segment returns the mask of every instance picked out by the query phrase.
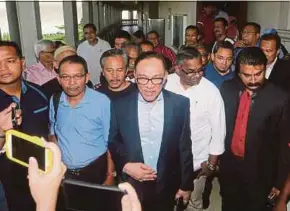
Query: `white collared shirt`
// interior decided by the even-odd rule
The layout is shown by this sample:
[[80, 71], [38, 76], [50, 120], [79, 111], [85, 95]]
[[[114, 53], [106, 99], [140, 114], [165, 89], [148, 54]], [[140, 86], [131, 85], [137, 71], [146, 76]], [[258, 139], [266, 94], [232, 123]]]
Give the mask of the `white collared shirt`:
[[89, 73], [91, 74], [91, 78], [90, 79], [94, 85], [100, 83], [101, 67], [100, 63], [100, 59], [103, 53], [111, 48], [110, 44], [106, 41], [99, 38], [98, 39], [97, 37], [98, 41], [95, 45], [91, 46], [87, 40], [83, 42], [78, 46], [77, 50], [77, 54], [85, 59], [87, 63]]
[[201, 163], [208, 160], [209, 155], [221, 155], [224, 151], [224, 141], [226, 132], [225, 117], [224, 103], [221, 96], [219, 91], [214, 84], [213, 84], [205, 78], [203, 77], [198, 85], [193, 86], [185, 90], [181, 84], [179, 76], [176, 74], [170, 74], [168, 78], [165, 89], [184, 96], [190, 98], [190, 123], [191, 131], [192, 149], [194, 165], [194, 171], [198, 171], [201, 167]]
[[276, 64], [277, 58], [276, 56], [276, 59], [273, 61], [275, 62], [273, 62], [269, 65], [267, 65], [266, 70], [265, 77], [267, 80], [270, 76], [274, 66]]

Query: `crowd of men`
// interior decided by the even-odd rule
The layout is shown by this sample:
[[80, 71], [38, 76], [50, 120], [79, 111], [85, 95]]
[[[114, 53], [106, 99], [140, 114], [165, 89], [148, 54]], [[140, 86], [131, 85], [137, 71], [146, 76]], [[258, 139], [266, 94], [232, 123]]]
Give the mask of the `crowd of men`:
[[[290, 176], [288, 177], [290, 166], [290, 106], [289, 102], [290, 80], [289, 61], [281, 58], [282, 48], [281, 40], [275, 29], [262, 35], [259, 23], [247, 22], [241, 32], [241, 39], [235, 40], [227, 36], [228, 20], [220, 15], [213, 20], [213, 31], [209, 32], [202, 26], [187, 26], [185, 33], [185, 42], [176, 54], [168, 47], [162, 44], [158, 32], [150, 31], [145, 35], [139, 30], [132, 35], [122, 30], [116, 35], [113, 49], [108, 42], [97, 37], [96, 27], [92, 24], [86, 24], [83, 29], [85, 40], [76, 49], [66, 45], [57, 48], [53, 42], [48, 40], [40, 40], [35, 45], [35, 53], [38, 60], [37, 64], [26, 67], [24, 58], [18, 44], [10, 41], [0, 41], [0, 114], [11, 117], [11, 106], [17, 108], [18, 130], [27, 134], [42, 137], [58, 146], [61, 153], [61, 159], [66, 167], [65, 178], [106, 185], [114, 185], [124, 181], [130, 183], [136, 191], [143, 211], [174, 210], [177, 201], [182, 200], [186, 211], [201, 211], [209, 206], [209, 198], [213, 178], [218, 177], [222, 202], [222, 211], [265, 211], [269, 210], [284, 211], [290, 192]], [[5, 155], [0, 154], [0, 180], [2, 184], [10, 211], [28, 211], [36, 209], [34, 199], [37, 203], [33, 182], [27, 182], [27, 169], [7, 159]], [[93, 200], [94, 196], [70, 189], [65, 189], [66, 195], [76, 200]], [[60, 186], [57, 205], [51, 209], [65, 210], [63, 190]], [[198, 23], [208, 24], [212, 6], [205, 3], [203, 22]], [[0, 124], [0, 143], [1, 149], [5, 142], [5, 131], [12, 127], [5, 127]], [[212, 39], [211, 46], [206, 42]], [[211, 32], [215, 37], [208, 37]], [[30, 163], [35, 166], [35, 160]]]

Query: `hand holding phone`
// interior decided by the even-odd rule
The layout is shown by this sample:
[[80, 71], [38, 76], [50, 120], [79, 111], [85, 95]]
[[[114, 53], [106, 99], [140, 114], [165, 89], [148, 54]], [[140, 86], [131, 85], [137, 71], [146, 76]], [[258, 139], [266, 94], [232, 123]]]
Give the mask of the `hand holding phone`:
[[35, 158], [31, 157], [29, 160], [28, 176], [29, 182], [30, 191], [34, 200], [36, 203], [39, 210], [48, 210], [53, 207], [55, 208], [59, 187], [62, 180], [66, 171], [66, 167], [61, 161], [61, 153], [59, 149], [55, 143], [49, 142], [51, 143], [45, 143], [45, 147], [51, 150], [53, 155], [53, 163], [52, 168], [50, 172], [46, 174], [41, 174], [38, 169], [39, 169], [37, 160]]

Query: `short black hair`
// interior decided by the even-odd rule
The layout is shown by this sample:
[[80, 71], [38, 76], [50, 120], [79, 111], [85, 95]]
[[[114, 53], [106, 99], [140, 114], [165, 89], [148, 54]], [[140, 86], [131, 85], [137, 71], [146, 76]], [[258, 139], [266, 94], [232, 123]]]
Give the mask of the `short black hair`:
[[225, 18], [221, 17], [217, 18], [213, 21], [216, 22], [222, 22], [224, 26], [224, 27], [228, 27], [228, 22]]
[[240, 65], [242, 64], [254, 66], [259, 65], [264, 65], [266, 68], [267, 60], [267, 59], [265, 55], [262, 50], [258, 47], [245, 47], [247, 48], [243, 48], [239, 53], [236, 62], [236, 72], [239, 73], [240, 71]]
[[151, 30], [153, 31], [149, 31], [147, 34], [147, 38], [149, 34], [155, 34], [157, 37], [158, 39], [160, 37], [158, 32], [155, 30]]
[[197, 50], [201, 48], [204, 48], [207, 53], [211, 52], [210, 51], [209, 46], [203, 43], [197, 43], [199, 44], [195, 45], [195, 47]]
[[214, 55], [220, 48], [228, 49], [231, 50], [234, 55], [234, 48], [233, 44], [232, 44], [228, 41], [218, 41], [214, 47], [213, 51]]
[[196, 30], [197, 34], [199, 35], [200, 32], [198, 27], [194, 25], [190, 25], [186, 27], [185, 31], [190, 30]]
[[134, 35], [133, 36], [137, 37], [136, 38], [145, 40], [145, 36], [142, 30], [138, 30], [132, 34]]
[[19, 46], [16, 42], [12, 41], [0, 41], [0, 47], [13, 47], [15, 50], [16, 54], [19, 58], [23, 58], [23, 55], [21, 50]]
[[255, 30], [256, 33], [260, 34], [261, 28], [261, 27], [258, 23], [254, 22], [247, 22], [244, 27], [245, 28], [247, 26], [253, 26]]
[[96, 32], [97, 31], [96, 26], [92, 23], [88, 23], [84, 25], [83, 30], [87, 28], [91, 28], [92, 29]]
[[154, 51], [150, 52], [152, 51], [148, 52], [145, 52], [141, 53], [139, 57], [137, 59], [135, 63], [135, 68], [136, 68], [138, 64], [142, 61], [146, 59], [149, 59], [154, 58], [159, 60], [163, 62], [162, 63], [164, 67], [165, 70], [167, 70], [167, 68], [168, 64], [167, 64], [165, 59], [163, 55], [159, 53], [153, 52]]
[[100, 64], [103, 69], [104, 67], [104, 61], [106, 58], [119, 56], [123, 57], [123, 59], [126, 67], [128, 62], [128, 57], [124, 51], [123, 49], [117, 49], [113, 48], [113, 49], [108, 50], [103, 53], [100, 59]]
[[281, 39], [279, 35], [275, 33], [271, 33], [269, 34], [265, 34], [261, 37], [260, 41], [260, 45], [261, 47], [261, 43], [263, 40], [268, 41], [274, 40], [276, 44], [276, 50], [280, 49], [281, 45]]
[[142, 41], [144, 42], [139, 43], [140, 49], [142, 45], [148, 45], [152, 47], [153, 49], [154, 47], [153, 43], [147, 40]]
[[77, 55], [73, 55], [69, 56], [65, 58], [60, 62], [59, 69], [59, 73], [61, 72], [61, 68], [64, 63], [77, 64], [81, 64], [83, 67], [86, 74], [88, 73], [88, 69], [86, 61], [81, 56]]
[[184, 60], [199, 59], [201, 59], [201, 55], [197, 49], [193, 47], [184, 47], [183, 49], [178, 52], [176, 57], [177, 59], [178, 64], [184, 63], [183, 62]]
[[127, 31], [123, 30], [119, 30], [116, 35], [115, 38], [115, 39], [118, 38], [123, 38], [128, 40], [129, 42], [131, 40], [131, 36]]

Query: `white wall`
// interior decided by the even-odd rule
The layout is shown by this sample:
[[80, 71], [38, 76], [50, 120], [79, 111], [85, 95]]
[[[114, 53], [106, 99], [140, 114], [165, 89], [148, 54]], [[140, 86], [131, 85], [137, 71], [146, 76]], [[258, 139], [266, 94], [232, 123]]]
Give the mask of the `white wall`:
[[195, 25], [196, 23], [196, 2], [187, 2], [181, 1], [183, 2], [159, 2], [159, 18], [161, 18], [165, 19], [165, 24], [166, 22], [165, 29], [165, 45], [171, 47], [172, 43], [172, 27], [169, 31], [169, 27], [168, 27], [170, 22], [168, 18], [169, 14], [169, 8], [171, 8], [171, 11], [172, 15], [175, 14], [187, 14], [187, 25]]
[[290, 50], [290, 5], [289, 1], [279, 2], [252, 2], [248, 2], [248, 4], [247, 21], [253, 21], [258, 23], [261, 25], [262, 31], [266, 28], [273, 28], [278, 29], [279, 34], [282, 40], [282, 42], [288, 50], [289, 52]]
[[261, 25], [262, 29], [267, 28], [278, 28], [279, 26], [279, 18], [280, 6], [280, 2], [254, 2], [250, 1], [252, 2], [248, 2], [247, 20], [259, 23]]

